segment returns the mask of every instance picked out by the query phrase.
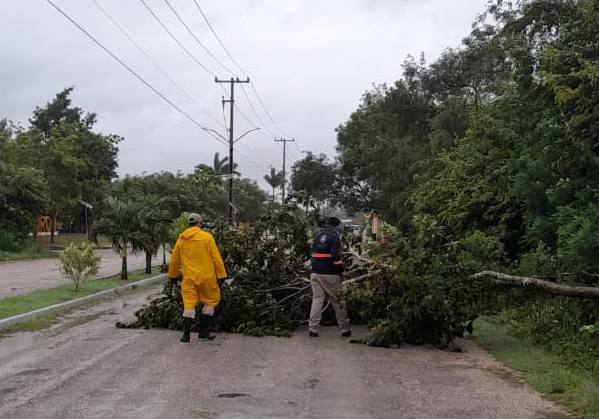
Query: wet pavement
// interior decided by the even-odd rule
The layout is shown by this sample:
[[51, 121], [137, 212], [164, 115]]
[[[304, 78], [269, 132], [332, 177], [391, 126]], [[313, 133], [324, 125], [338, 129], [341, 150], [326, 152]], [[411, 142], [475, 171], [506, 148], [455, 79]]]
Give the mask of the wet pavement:
[[[67, 283], [67, 280], [63, 279], [59, 271], [59, 258], [46, 258], [41, 259], [7, 262], [0, 263], [0, 299], [4, 298], [28, 293], [37, 289], [53, 287], [62, 284]], [[102, 258], [98, 275], [102, 276], [118, 274], [121, 270], [121, 258], [111, 249], [97, 249], [96, 252]], [[141, 268], [145, 266], [145, 255], [142, 253], [128, 255], [128, 269], [132, 270]], [[160, 263], [155, 256], [153, 265]]]
[[[290, 417], [313, 418], [436, 418], [564, 418], [564, 412], [529, 388], [515, 375], [471, 342], [463, 341], [464, 353], [449, 353], [425, 347], [376, 348], [350, 343], [339, 336], [336, 328], [324, 327], [319, 338], [310, 338], [303, 329], [290, 338], [258, 338], [232, 334], [219, 334], [213, 342], [201, 342], [194, 338], [190, 344], [181, 344], [177, 331], [116, 329], [115, 321], [128, 319], [158, 289], [152, 289], [124, 296], [73, 312], [49, 329], [0, 337], [0, 418], [281, 418]], [[364, 330], [356, 327], [354, 335], [360, 337]]]

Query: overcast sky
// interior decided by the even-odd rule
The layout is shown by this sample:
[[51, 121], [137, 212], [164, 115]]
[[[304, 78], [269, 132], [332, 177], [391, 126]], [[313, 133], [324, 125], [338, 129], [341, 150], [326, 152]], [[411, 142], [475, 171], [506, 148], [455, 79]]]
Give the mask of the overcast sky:
[[[271, 165], [281, 168], [282, 148], [271, 138], [285, 134], [296, 138], [297, 142], [288, 146], [290, 152], [288, 164], [301, 157], [301, 150], [326, 153], [333, 157], [336, 138], [334, 129], [356, 109], [362, 93], [374, 83], [392, 82], [399, 78], [403, 61], [409, 53], [417, 57], [422, 51], [430, 62], [447, 46], [456, 47], [468, 33], [475, 17], [483, 11], [488, 0], [198, 0], [217, 33], [241, 67], [246, 71], [275, 122], [276, 127], [262, 109], [251, 88], [245, 88], [262, 122], [255, 115], [241, 89], [237, 86], [235, 98], [241, 111], [263, 134], [251, 133], [237, 144], [240, 155], [236, 157], [243, 175], [259, 181]], [[119, 175], [167, 170], [189, 172], [199, 163], [211, 163], [214, 152], [228, 154], [228, 148], [202, 131], [137, 80], [70, 23], [44, 0], [3, 0], [3, 16], [0, 28], [0, 117], [26, 124], [35, 106], [44, 104], [66, 86], [76, 86], [72, 99], [76, 105], [98, 114], [98, 131], [122, 135], [126, 139], [119, 146]], [[226, 78], [231, 76], [195, 42], [163, 0], [145, 0], [190, 53], [207, 68], [208, 73], [182, 51], [138, 0], [96, 0], [194, 100], [196, 105], [151, 64], [90, 0], [52, 0], [150, 83], [202, 125], [218, 130], [224, 134], [221, 86], [215, 85], [213, 73]], [[192, 0], [169, 0], [194, 33], [224, 65], [242, 76], [212, 35]], [[252, 127], [239, 112], [235, 114], [235, 133], [240, 134]]]

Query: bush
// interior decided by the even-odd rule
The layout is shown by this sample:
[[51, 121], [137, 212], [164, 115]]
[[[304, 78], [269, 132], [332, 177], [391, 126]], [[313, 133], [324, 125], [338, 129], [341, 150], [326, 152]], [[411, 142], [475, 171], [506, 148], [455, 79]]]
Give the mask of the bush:
[[546, 348], [568, 360], [569, 366], [582, 369], [599, 372], [599, 319], [583, 310], [579, 302], [563, 297], [550, 297], [540, 296], [519, 306], [504, 310], [497, 315], [498, 320], [509, 327], [512, 333], [532, 344], [540, 345]]
[[100, 257], [94, 255], [95, 245], [90, 242], [82, 242], [79, 247], [72, 243], [63, 251], [60, 257], [61, 264], [60, 271], [63, 276], [73, 282], [76, 294], [79, 288], [80, 282], [88, 278], [97, 274], [99, 267]]
[[18, 252], [23, 249], [24, 245], [22, 240], [18, 239], [13, 233], [1, 230], [0, 231], [0, 251], [14, 252]]

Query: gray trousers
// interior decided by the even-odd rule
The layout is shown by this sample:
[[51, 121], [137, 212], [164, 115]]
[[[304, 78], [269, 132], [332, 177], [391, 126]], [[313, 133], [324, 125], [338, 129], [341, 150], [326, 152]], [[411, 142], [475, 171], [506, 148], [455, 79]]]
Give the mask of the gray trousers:
[[317, 274], [313, 273], [311, 276], [312, 298], [312, 303], [309, 324], [309, 330], [316, 333], [320, 324], [325, 297], [328, 298], [334, 309], [338, 324], [342, 332], [350, 331], [350, 323], [346, 312], [345, 305], [340, 295], [341, 287], [341, 275], [331, 275]]

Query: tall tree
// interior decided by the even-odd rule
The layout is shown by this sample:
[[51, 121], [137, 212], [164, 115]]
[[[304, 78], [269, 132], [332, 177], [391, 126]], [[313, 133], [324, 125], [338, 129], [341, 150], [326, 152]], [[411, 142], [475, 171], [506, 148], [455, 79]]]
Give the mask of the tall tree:
[[307, 212], [311, 206], [318, 212], [323, 204], [333, 199], [332, 193], [336, 177], [336, 170], [335, 165], [328, 160], [327, 156], [323, 154], [315, 155], [308, 152], [304, 158], [294, 163], [292, 170], [291, 182], [293, 191], [299, 196]]

